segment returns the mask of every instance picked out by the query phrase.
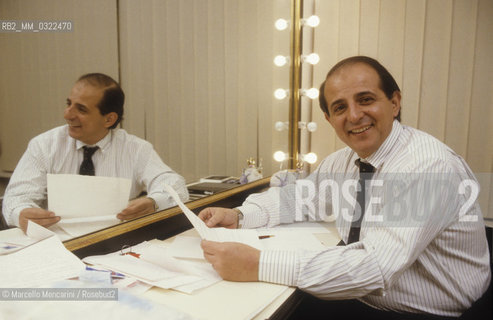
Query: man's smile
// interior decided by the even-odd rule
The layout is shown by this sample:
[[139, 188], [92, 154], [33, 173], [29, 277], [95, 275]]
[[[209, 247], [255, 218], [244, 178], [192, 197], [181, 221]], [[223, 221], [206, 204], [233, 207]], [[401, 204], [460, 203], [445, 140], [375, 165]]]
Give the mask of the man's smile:
[[370, 124], [365, 126], [353, 129], [348, 131], [349, 134], [360, 134], [367, 131], [368, 130], [372, 127], [373, 127], [373, 124]]

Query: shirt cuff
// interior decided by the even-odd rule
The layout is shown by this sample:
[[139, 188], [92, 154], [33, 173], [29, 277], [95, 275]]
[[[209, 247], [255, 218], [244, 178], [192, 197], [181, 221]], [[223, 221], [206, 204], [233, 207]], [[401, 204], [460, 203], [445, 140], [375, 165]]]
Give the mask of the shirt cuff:
[[264, 223], [263, 219], [264, 220], [261, 214], [258, 213], [260, 213], [260, 209], [255, 205], [251, 205], [247, 204], [249, 205], [245, 205], [237, 207], [242, 213], [243, 215], [243, 223], [241, 228], [244, 229], [250, 229], [255, 228], [262, 227], [266, 225], [266, 220]]
[[261, 250], [259, 264], [259, 276], [258, 274], [259, 281], [269, 282], [291, 286], [297, 286], [297, 278], [299, 266], [298, 262], [298, 254], [294, 251], [275, 251], [267, 250], [262, 252]]
[[[156, 203], [158, 208], [157, 210], [163, 210], [177, 205], [170, 195], [167, 193], [155, 192], [150, 194], [146, 196], [153, 199]], [[186, 202], [188, 199], [188, 193], [181, 192], [183, 191], [181, 190], [177, 190], [177, 192], [182, 202]]]

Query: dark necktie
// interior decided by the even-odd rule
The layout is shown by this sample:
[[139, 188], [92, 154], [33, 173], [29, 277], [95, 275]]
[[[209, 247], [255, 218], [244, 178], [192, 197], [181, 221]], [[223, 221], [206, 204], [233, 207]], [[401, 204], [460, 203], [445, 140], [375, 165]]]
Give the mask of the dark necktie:
[[82, 175], [87, 175], [94, 176], [95, 174], [95, 168], [92, 159], [92, 155], [96, 152], [99, 147], [91, 147], [85, 146], [83, 147], [84, 151], [84, 158], [79, 170], [79, 174]]
[[371, 164], [362, 162], [358, 159], [356, 161], [359, 167], [360, 176], [359, 180], [359, 184], [361, 187], [360, 191], [357, 192], [357, 201], [361, 209], [361, 213], [358, 218], [357, 211], [356, 213], [357, 208], [355, 208], [355, 214], [354, 216], [358, 219], [353, 219], [350, 230], [347, 244], [359, 241], [361, 225], [365, 211], [365, 193], [366, 189], [365, 185], [367, 181], [371, 180], [374, 173], [375, 169]]

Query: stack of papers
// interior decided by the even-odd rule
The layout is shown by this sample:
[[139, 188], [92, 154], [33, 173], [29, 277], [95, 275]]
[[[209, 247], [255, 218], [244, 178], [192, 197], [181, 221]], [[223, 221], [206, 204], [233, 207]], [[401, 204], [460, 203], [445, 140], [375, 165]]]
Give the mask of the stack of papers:
[[190, 294], [199, 289], [207, 287], [221, 280], [220, 276], [216, 272], [211, 265], [203, 261], [187, 261], [176, 259], [169, 254], [166, 247], [161, 246], [147, 242], [142, 243], [133, 247], [126, 252], [117, 252], [105, 255], [85, 257], [83, 261], [90, 264], [104, 267], [124, 274], [128, 276], [133, 277], [144, 283], [165, 289], [171, 289]]
[[[20, 245], [18, 249], [14, 252], [0, 256], [0, 282], [3, 288], [21, 288], [36, 287], [58, 281], [78, 276], [85, 267], [84, 263], [73, 254], [67, 250], [55, 234], [29, 220], [26, 238], [24, 241], [25, 245]], [[13, 238], [11, 242], [16, 241]]]

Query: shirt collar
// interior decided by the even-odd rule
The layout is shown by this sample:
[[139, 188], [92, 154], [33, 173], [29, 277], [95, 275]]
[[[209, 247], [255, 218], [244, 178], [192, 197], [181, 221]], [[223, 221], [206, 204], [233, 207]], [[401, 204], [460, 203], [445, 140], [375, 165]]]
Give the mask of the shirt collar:
[[111, 128], [106, 135], [106, 136], [95, 144], [93, 145], [88, 145], [78, 140], [75, 140], [76, 144], [76, 149], [78, 150], [87, 145], [91, 147], [98, 146], [103, 153], [105, 150], [109, 145], [112, 139], [113, 134], [113, 130]]
[[381, 167], [390, 154], [392, 149], [403, 129], [399, 121], [394, 119], [392, 129], [388, 137], [384, 141], [381, 146], [377, 149], [378, 150], [366, 158], [361, 160], [365, 162], [369, 163], [377, 169]]

